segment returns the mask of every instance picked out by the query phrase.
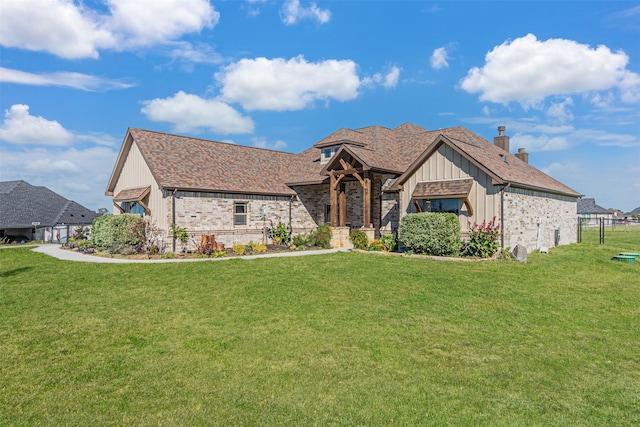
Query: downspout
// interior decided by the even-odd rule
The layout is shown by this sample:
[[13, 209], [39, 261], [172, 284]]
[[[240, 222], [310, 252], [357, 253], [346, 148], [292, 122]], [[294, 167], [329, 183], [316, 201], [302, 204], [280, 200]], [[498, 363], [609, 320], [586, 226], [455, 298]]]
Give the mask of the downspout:
[[[176, 197], [175, 197], [177, 189], [174, 189], [172, 193], [172, 224], [176, 225], [175, 224], [176, 218], [176, 205], [175, 207], [176, 201], [175, 203]], [[176, 251], [176, 238], [177, 237], [173, 236], [172, 243], [172, 250], [174, 254]]]
[[504, 244], [504, 229], [505, 231], [504, 222], [504, 193], [506, 189], [510, 187], [511, 183], [506, 183], [502, 188], [501, 193], [500, 191], [501, 197], [500, 221], [501, 233], [501, 248], [503, 251], [505, 247]]

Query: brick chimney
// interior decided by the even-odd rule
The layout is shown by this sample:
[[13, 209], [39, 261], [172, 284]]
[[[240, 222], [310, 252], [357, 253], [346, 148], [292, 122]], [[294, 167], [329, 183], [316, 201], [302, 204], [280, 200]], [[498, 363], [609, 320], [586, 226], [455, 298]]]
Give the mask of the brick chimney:
[[525, 152], [525, 148], [519, 148], [517, 153], [515, 154], [515, 158], [516, 157], [523, 161], [523, 162], [528, 163], [528, 153]]
[[495, 137], [494, 138], [494, 145], [498, 146], [499, 147], [508, 152], [509, 152], [509, 142], [510, 140], [508, 136], [504, 135], [504, 132], [506, 128], [505, 126], [500, 126], [498, 127], [499, 135]]

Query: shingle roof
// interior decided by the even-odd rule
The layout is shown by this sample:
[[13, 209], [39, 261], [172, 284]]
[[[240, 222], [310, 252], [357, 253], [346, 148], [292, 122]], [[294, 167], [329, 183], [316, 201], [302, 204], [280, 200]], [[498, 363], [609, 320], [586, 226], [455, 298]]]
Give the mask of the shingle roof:
[[578, 199], [577, 206], [577, 214], [610, 214], [609, 210], [597, 205], [594, 198], [584, 198], [582, 199]]
[[411, 198], [423, 199], [446, 198], [463, 198], [468, 197], [470, 191], [473, 184], [473, 179], [463, 179], [459, 180], [451, 180], [439, 181], [421, 182], [417, 183]]
[[43, 186], [33, 186], [22, 180], [10, 181], [0, 182], [0, 228], [31, 228], [33, 222], [39, 222], [41, 226], [54, 226], [60, 224], [91, 224], [98, 214], [73, 201], [68, 200]]
[[235, 192], [292, 195], [296, 193], [284, 183], [290, 171], [291, 165], [295, 163], [296, 155], [288, 153], [251, 147], [155, 132], [131, 128], [129, 133], [138, 147], [160, 187], [221, 192]]
[[148, 194], [150, 190], [150, 186], [145, 186], [139, 187], [125, 189], [121, 191], [114, 197], [113, 202], [128, 202], [139, 201]]
[[[136, 143], [160, 187], [219, 192], [243, 192], [247, 193], [292, 195], [296, 194], [291, 187], [323, 182], [328, 179], [320, 162], [321, 148], [340, 145], [345, 147], [369, 169], [401, 175], [394, 185], [397, 189], [408, 173], [436, 149], [438, 144], [446, 143], [464, 156], [483, 168], [498, 182], [575, 196], [580, 194], [465, 128], [457, 127], [430, 131], [409, 122], [392, 129], [376, 126], [372, 126], [353, 130], [344, 128], [340, 129], [299, 154], [295, 154], [155, 132], [133, 128], [129, 129], [123, 149], [130, 143]], [[112, 195], [115, 184], [114, 179], [118, 174], [115, 169], [106, 192]]]

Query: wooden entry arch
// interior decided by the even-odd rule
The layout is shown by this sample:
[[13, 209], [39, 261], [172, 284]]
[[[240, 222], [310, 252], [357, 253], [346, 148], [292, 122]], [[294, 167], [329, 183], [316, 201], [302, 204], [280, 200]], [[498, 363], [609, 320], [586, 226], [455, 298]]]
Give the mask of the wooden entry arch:
[[[355, 177], [360, 183], [363, 189], [363, 225], [368, 228], [371, 223], [371, 179], [368, 172], [364, 170], [362, 164], [358, 167], [355, 160], [348, 161], [343, 158], [338, 158], [338, 163], [343, 169], [335, 169], [327, 170], [330, 177], [330, 225], [334, 227], [339, 226], [343, 227], [346, 226], [346, 194], [343, 181], [347, 175]], [[338, 216], [338, 206], [341, 210]]]

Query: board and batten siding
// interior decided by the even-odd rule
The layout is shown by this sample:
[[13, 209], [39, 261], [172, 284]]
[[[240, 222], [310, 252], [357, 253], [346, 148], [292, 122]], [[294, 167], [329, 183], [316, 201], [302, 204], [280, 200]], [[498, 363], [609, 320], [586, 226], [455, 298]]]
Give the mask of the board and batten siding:
[[428, 158], [403, 185], [403, 189], [400, 193], [400, 217], [417, 212], [412, 199], [412, 194], [418, 182], [465, 179], [470, 178], [474, 180], [469, 196], [469, 200], [473, 209], [473, 215], [469, 216], [466, 207], [462, 204], [459, 217], [461, 229], [464, 233], [469, 230], [469, 223], [481, 223], [485, 220], [490, 221], [495, 216], [499, 216], [499, 205], [500, 201], [499, 188], [493, 185], [491, 177], [481, 170], [467, 159], [447, 145], [444, 144]]
[[[114, 195], [127, 188], [150, 186], [149, 202], [148, 206], [151, 212], [151, 216], [157, 227], [163, 230], [167, 230], [169, 226], [167, 222], [167, 206], [170, 206], [165, 199], [147, 164], [139, 150], [136, 143], [133, 142], [127, 155], [117, 182], [114, 189]], [[113, 214], [120, 214], [119, 210], [113, 206]]]

